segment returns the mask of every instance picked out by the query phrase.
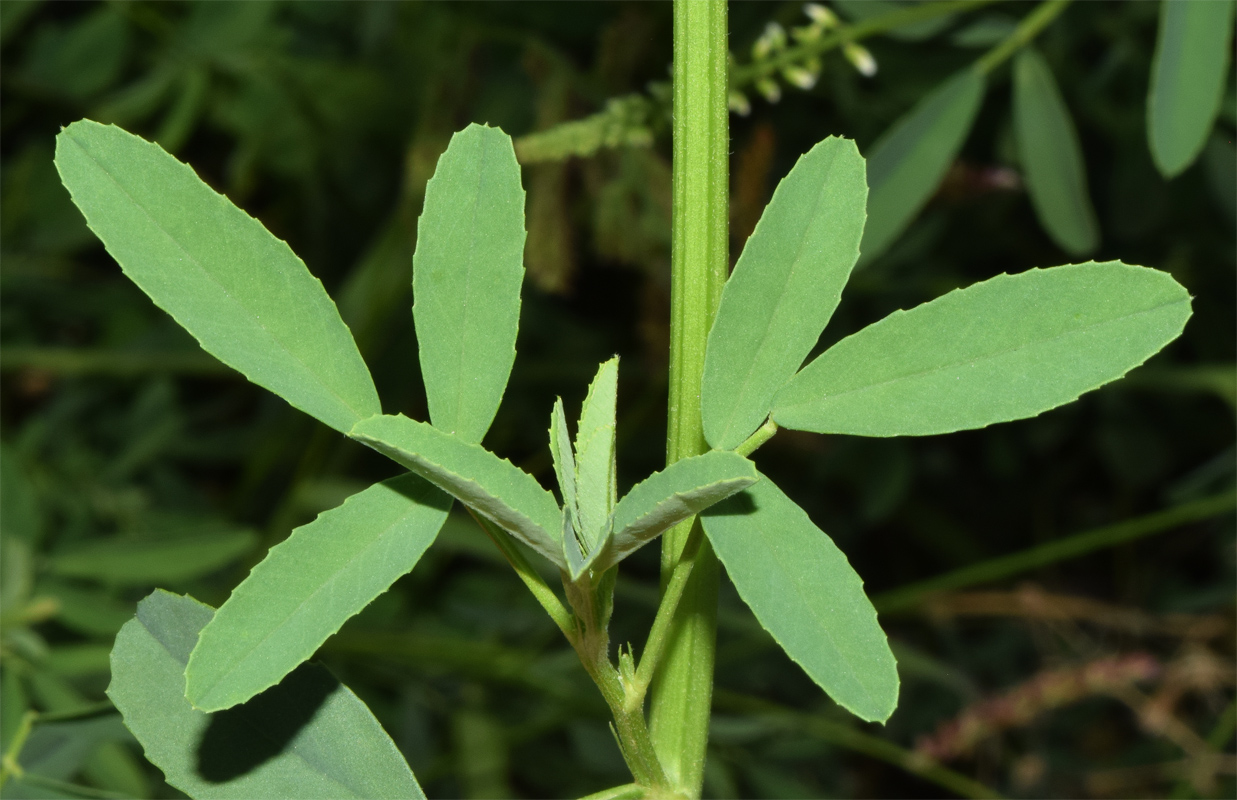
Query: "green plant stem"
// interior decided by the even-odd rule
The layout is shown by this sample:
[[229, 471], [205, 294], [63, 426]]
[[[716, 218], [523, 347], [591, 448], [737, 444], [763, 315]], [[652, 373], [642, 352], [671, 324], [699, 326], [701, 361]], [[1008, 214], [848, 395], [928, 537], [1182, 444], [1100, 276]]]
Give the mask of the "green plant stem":
[[486, 519], [469, 509], [469, 513], [497, 546], [520, 578], [567, 639], [575, 647], [577, 634], [574, 617], [551, 588], [532, 567], [514, 542], [503, 532]]
[[730, 88], [736, 89], [771, 75], [788, 66], [794, 65], [847, 43], [854, 42], [904, 26], [946, 15], [969, 11], [992, 3], [996, 0], [946, 0], [942, 2], [915, 4], [881, 16], [868, 18], [853, 25], [845, 25], [829, 35], [791, 47], [765, 60], [734, 69], [730, 77]]
[[[728, 187], [729, 145], [727, 95], [727, 10], [725, 0], [676, 0], [674, 7], [673, 112], [673, 216], [670, 355], [667, 463], [707, 451], [700, 413], [700, 389], [707, 338], [728, 271]], [[672, 622], [665, 653], [651, 690], [650, 721], [653, 744], [671, 782], [680, 792], [697, 797], [702, 787], [712, 692], [719, 566], [710, 545], [703, 541]], [[698, 521], [677, 525], [663, 537], [661, 569], [663, 587], [667, 586]]]
[[856, 729], [852, 724], [829, 719], [819, 714], [800, 712], [760, 699], [732, 692], [722, 690], [717, 692], [716, 704], [720, 708], [750, 715], [760, 715], [831, 743], [889, 763], [961, 796], [971, 798], [1000, 798], [1000, 794], [993, 789], [888, 740]]
[[749, 456], [757, 449], [774, 436], [779, 429], [775, 422], [768, 418], [763, 425], [759, 428], [746, 440], [735, 449], [736, 453], [743, 456]]
[[637, 800], [645, 795], [645, 789], [636, 783], [612, 787], [586, 796], [580, 800]]
[[1007, 38], [979, 59], [974, 65], [974, 69], [982, 74], [987, 75], [1031, 41], [1069, 5], [1072, 0], [1049, 0], [1042, 3], [1024, 18]]
[[691, 535], [669, 580], [666, 585], [637, 668], [634, 685], [628, 690], [628, 703], [642, 707], [646, 693], [667, 646], [672, 624], [686, 585], [693, 571], [703, 538], [700, 526], [693, 526]]
[[932, 594], [1003, 579], [1019, 573], [1168, 530], [1184, 524], [1209, 518], [1233, 510], [1237, 503], [1237, 492], [1230, 491], [1101, 528], [1076, 534], [1016, 553], [988, 560], [883, 593], [872, 598], [877, 610], [882, 613], [904, 611], [914, 607], [924, 598]]
[[28, 710], [23, 716], [0, 762], [0, 788], [4, 785], [10, 777], [23, 778], [24, 772], [19, 763], [18, 758], [25, 743], [30, 734], [34, 723], [38, 717], [38, 712]]

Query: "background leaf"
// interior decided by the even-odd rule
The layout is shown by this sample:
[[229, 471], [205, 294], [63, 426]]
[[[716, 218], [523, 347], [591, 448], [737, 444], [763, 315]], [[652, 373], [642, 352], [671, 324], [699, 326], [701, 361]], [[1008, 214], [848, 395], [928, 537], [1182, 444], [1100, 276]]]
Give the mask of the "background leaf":
[[985, 86], [984, 76], [968, 67], [945, 82], [921, 100], [889, 129], [870, 149], [867, 156], [867, 177], [869, 189], [868, 215], [861, 246], [862, 262], [867, 263], [886, 249], [914, 218], [936, 189], [967, 137], [982, 99]]
[[203, 631], [186, 670], [188, 699], [198, 708], [209, 711], [231, 707], [274, 685], [306, 659], [335, 631], [413, 567], [438, 534], [450, 510], [452, 499], [419, 477], [406, 474], [375, 485], [349, 498], [338, 508], [326, 512], [273, 548], [234, 591]]
[[800, 367], [832, 315], [858, 255], [864, 222], [867, 193], [863, 160], [853, 142], [830, 136], [805, 153], [776, 189], [726, 283], [708, 341], [702, 385], [701, 410], [706, 438], [713, 447], [727, 450], [735, 448], [765, 420], [774, 394]]
[[1172, 178], [1192, 164], [1204, 145], [1220, 106], [1222, 94], [1230, 74], [1228, 67], [1232, 48], [1233, 8], [1232, 0], [1162, 0], [1159, 29], [1151, 71], [1151, 80], [1147, 106], [1148, 139], [1155, 165], [1166, 178]]
[[552, 494], [543, 489], [532, 476], [477, 445], [468, 443], [429, 425], [400, 416], [382, 416], [360, 421], [349, 436], [384, 454], [421, 476], [488, 518], [557, 565], [564, 566], [560, 538], [562, 522], [559, 507]]
[[1099, 226], [1089, 197], [1083, 156], [1075, 127], [1048, 65], [1034, 48], [1026, 47], [1016, 57], [1013, 73], [1013, 100], [1014, 120], [1020, 160], [1024, 169], [1028, 191], [1039, 220], [1054, 241], [1073, 256], [1091, 253], [1099, 244]]
[[321, 666], [303, 665], [279, 685], [244, 705], [211, 715], [193, 708], [184, 696], [184, 668], [199, 632], [211, 619], [213, 610], [189, 597], [157, 591], [139, 603], [136, 617], [119, 632], [112, 654], [112, 680], [107, 692], [144, 748], [147, 758], [163, 771], [168, 783], [195, 798], [295, 797], [300, 798], [421, 798], [425, 797], [393, 742], [361, 701]]
[[833, 541], [811, 521], [805, 512], [764, 476], [745, 491], [706, 510], [701, 517], [704, 529], [740, 596], [775, 640], [833, 700], [866, 721], [885, 721], [897, 705], [899, 682], [895, 660], [860, 579]]
[[730, 451], [712, 451], [701, 455], [680, 459], [636, 485], [615, 507], [612, 544], [598, 568], [605, 569], [621, 560], [674, 525], [756, 482], [757, 476], [753, 463]]
[[194, 171], [153, 144], [113, 126], [82, 120], [62, 130], [57, 137], [56, 165], [77, 206], [125, 273], [152, 299], [198, 339], [203, 348], [250, 379], [345, 434], [356, 421], [381, 412], [374, 384], [351, 336], [321, 284], [284, 242], [271, 235], [262, 225], [205, 184]]
[[1179, 335], [1191, 313], [1189, 294], [1167, 273], [1117, 262], [1087, 263], [1001, 276], [943, 296], [909, 311], [898, 311], [834, 345], [797, 375], [776, 397], [772, 417], [781, 426], [803, 430], [871, 436], [931, 435], [1032, 416], [1073, 400], [1081, 394], [1126, 374]]
[[473, 124], [454, 135], [426, 188], [424, 208], [419, 222], [413, 264], [414, 317], [422, 372], [432, 424], [469, 442], [479, 442], [489, 427], [501, 401], [514, 359], [523, 275], [524, 196], [511, 139], [499, 129]]
[[178, 581], [209, 574], [240, 557], [257, 545], [257, 535], [248, 529], [211, 532], [158, 539], [104, 539], [55, 552], [49, 557], [48, 568], [51, 573], [63, 576], [95, 579], [112, 585], [148, 585], [157, 581]]

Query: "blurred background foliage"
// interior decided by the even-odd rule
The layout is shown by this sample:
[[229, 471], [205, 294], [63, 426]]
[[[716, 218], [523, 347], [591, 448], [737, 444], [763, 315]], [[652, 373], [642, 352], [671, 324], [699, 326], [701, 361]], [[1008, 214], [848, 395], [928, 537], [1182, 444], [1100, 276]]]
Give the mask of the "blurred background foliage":
[[[519, 348], [510, 388], [486, 445], [549, 483], [545, 428], [554, 396], [578, 405], [597, 363], [619, 352], [624, 368], [619, 403], [620, 491], [664, 461], [671, 183], [668, 132], [671, 6], [651, 3], [0, 2], [0, 305], [2, 430], [0, 738], [12, 774], [5, 797], [174, 797], [105, 701], [111, 638], [154, 585], [218, 605], [271, 544], [393, 468], [217, 364], [122, 275], [73, 207], [52, 163], [54, 133], [81, 116], [114, 123], [159, 142], [291, 245], [336, 299], [374, 374], [387, 412], [426, 418], [408, 306], [416, 219], [426, 182], [452, 131], [477, 120], [515, 135], [528, 195], [527, 273]], [[1094, 2], [1060, 8], [1035, 39], [1075, 125], [1098, 229], [1086, 255], [1168, 269], [1196, 298], [1184, 337], [1125, 380], [1034, 420], [943, 437], [880, 440], [781, 433], [755, 458], [835, 539], [867, 582], [899, 657], [903, 700], [887, 727], [861, 725], [836, 709], [760, 630], [733, 590], [723, 590], [707, 797], [1060, 796], [1229, 796], [1234, 794], [1234, 294], [1234, 99], [1231, 75], [1211, 137], [1194, 165], [1166, 181], [1149, 154], [1145, 110], [1159, 4]], [[457, 518], [414, 571], [328, 642], [320, 656], [386, 724], [430, 796], [484, 797], [581, 795], [627, 780], [601, 701], [561, 638], [480, 532]], [[927, 93], [1004, 41], [1041, 3], [951, 3], [909, 24], [887, 25], [904, 3], [833, 2], [836, 23], [797, 3], [732, 3], [732, 255], [737, 255], [776, 183], [807, 148], [829, 134], [854, 138], [864, 153]], [[993, 275], [1077, 260], [1037, 218], [1019, 157], [1009, 61], [992, 69], [982, 105], [909, 228], [855, 274], [822, 347], [886, 314]], [[652, 547], [627, 563], [618, 587], [614, 642], [642, 641], [657, 600], [657, 557]], [[789, 48], [867, 25], [858, 36], [761, 68]]]

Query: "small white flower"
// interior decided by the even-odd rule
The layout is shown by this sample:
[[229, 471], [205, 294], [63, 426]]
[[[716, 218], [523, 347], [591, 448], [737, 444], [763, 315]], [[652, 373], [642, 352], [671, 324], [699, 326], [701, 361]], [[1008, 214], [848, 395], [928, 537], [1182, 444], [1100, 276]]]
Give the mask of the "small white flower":
[[854, 42], [849, 42], [843, 45], [843, 52], [845, 56], [860, 74], [866, 77], [873, 77], [878, 71], [877, 62], [867, 49]]

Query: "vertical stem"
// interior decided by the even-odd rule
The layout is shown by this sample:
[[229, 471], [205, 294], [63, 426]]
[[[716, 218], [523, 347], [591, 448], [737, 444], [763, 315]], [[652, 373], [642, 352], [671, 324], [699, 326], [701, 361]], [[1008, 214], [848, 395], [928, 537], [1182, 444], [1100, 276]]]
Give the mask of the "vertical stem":
[[[728, 271], [728, 208], [727, 13], [725, 0], [674, 0], [673, 209], [670, 378], [667, 463], [707, 451], [701, 421], [699, 392], [707, 337]], [[704, 540], [674, 618], [667, 650], [653, 685], [650, 714], [653, 744], [671, 782], [681, 791], [697, 797], [701, 790], [711, 703], [719, 566], [709, 543]], [[663, 537], [662, 584], [669, 580], [696, 521], [682, 523]]]

